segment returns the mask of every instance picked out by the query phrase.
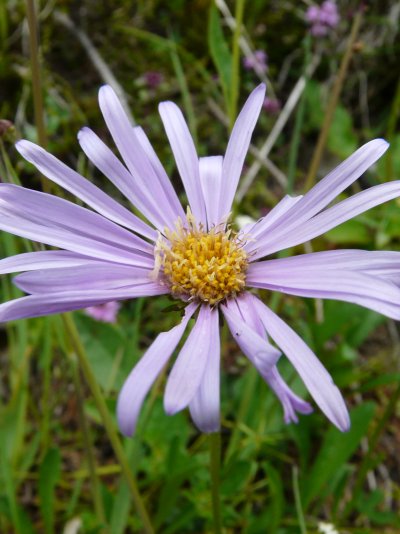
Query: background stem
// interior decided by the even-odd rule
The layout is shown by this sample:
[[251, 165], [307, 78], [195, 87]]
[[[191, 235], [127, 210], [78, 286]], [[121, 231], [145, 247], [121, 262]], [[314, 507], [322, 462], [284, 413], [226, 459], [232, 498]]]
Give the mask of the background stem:
[[220, 432], [216, 432], [209, 435], [210, 450], [210, 463], [211, 485], [212, 508], [213, 516], [213, 530], [215, 534], [221, 534], [221, 523], [220, 500], [220, 476], [221, 454], [221, 439]]
[[333, 86], [331, 95], [327, 107], [322, 127], [308, 172], [305, 184], [305, 191], [309, 190], [314, 185], [317, 173], [325, 147], [330, 128], [333, 118], [344, 83], [352, 55], [354, 51], [354, 44], [358, 35], [362, 19], [363, 12], [360, 8], [355, 17], [352, 26], [350, 35], [346, 49], [342, 59], [337, 77]]
[[112, 446], [117, 459], [120, 463], [122, 472], [125, 477], [132, 495], [135, 507], [143, 523], [143, 529], [146, 534], [152, 534], [154, 531], [137, 487], [137, 483], [131, 471], [131, 469], [120, 440], [114, 426], [114, 424], [98, 384], [93, 374], [75, 324], [70, 314], [63, 314], [63, 322], [72, 342], [81, 368], [92, 394], [107, 434]]

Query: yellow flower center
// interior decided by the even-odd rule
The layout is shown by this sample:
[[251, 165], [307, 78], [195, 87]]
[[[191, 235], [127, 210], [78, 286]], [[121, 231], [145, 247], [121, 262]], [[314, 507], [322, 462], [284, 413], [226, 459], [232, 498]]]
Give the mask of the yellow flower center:
[[176, 224], [176, 230], [172, 231], [165, 229], [166, 238], [160, 237], [157, 243], [155, 253], [156, 263], [155, 272], [163, 282], [169, 285], [172, 294], [184, 300], [198, 300], [206, 302], [213, 306], [226, 298], [240, 293], [245, 288], [246, 273], [248, 262], [247, 255], [241, 242], [231, 229], [225, 230], [215, 227], [205, 233], [201, 225], [197, 225], [191, 213], [188, 211], [188, 224], [185, 228], [180, 219]]

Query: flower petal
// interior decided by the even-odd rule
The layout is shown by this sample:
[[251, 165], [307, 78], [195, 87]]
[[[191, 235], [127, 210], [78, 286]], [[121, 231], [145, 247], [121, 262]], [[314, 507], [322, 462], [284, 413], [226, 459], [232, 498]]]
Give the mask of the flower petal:
[[11, 233], [50, 245], [59, 247], [89, 256], [127, 264], [150, 266], [154, 263], [153, 251], [150, 245], [134, 234], [120, 227], [96, 213], [54, 196], [9, 184], [0, 184], [0, 228]]
[[151, 164], [165, 195], [165, 198], [169, 204], [176, 220], [180, 217], [183, 221], [185, 218], [185, 213], [179, 200], [177, 195], [165, 170], [144, 131], [141, 127], [135, 127], [134, 130], [138, 140], [146, 154]]
[[250, 253], [257, 249], [258, 245], [258, 240], [264, 236], [267, 231], [268, 233], [273, 224], [274, 225], [279, 221], [284, 219], [285, 214], [302, 198], [302, 195], [294, 197], [286, 194], [269, 213], [252, 225], [247, 227], [242, 230], [243, 234], [250, 236], [250, 240], [244, 245], [245, 250]]
[[[133, 177], [116, 156], [94, 132], [85, 126], [78, 132], [78, 140], [82, 149], [88, 158], [125, 196], [152, 224], [160, 230], [164, 228], [165, 223], [159, 212], [140, 186], [136, 183]], [[152, 228], [135, 216], [137, 232], [154, 240], [157, 238], [157, 234]]]
[[281, 355], [280, 351], [271, 345], [265, 338], [260, 336], [255, 330], [244, 321], [242, 316], [237, 309], [238, 305], [235, 300], [227, 300], [227, 304], [220, 306], [232, 335], [242, 351], [258, 369], [262, 369], [266, 372], [270, 370], [277, 362]]
[[301, 223], [299, 222], [296, 228], [287, 228], [282, 232], [273, 232], [269, 233], [267, 238], [260, 240], [258, 248], [252, 258], [253, 261], [258, 258], [310, 240], [354, 217], [380, 204], [400, 196], [400, 180], [378, 185], [356, 194], [346, 200], [342, 201], [305, 222]]
[[[281, 376], [276, 365], [271, 366], [268, 360], [266, 361], [259, 357], [255, 358], [249, 353], [249, 358], [258, 371], [277, 396], [283, 407], [284, 413], [284, 419], [286, 423], [295, 422], [297, 424], [298, 420], [296, 412], [304, 414], [313, 412], [311, 405], [298, 397], [284, 381]], [[236, 304], [243, 321], [247, 323], [255, 332], [267, 341], [266, 331], [261, 321], [253, 304], [254, 297], [249, 292], [244, 292], [241, 296], [236, 299]], [[267, 342], [269, 348], [280, 356], [280, 352]]]
[[223, 160], [222, 156], [214, 156], [200, 158], [199, 162], [200, 180], [206, 209], [207, 219], [207, 224], [209, 229], [221, 223], [222, 221], [221, 213], [219, 208], [220, 204], [220, 200], [222, 177], [222, 168]]
[[23, 157], [37, 167], [37, 169], [51, 180], [75, 195], [103, 216], [134, 231], [140, 232], [143, 226], [138, 218], [120, 204], [106, 194], [100, 189], [63, 163], [39, 146], [23, 139], [16, 144], [17, 149]]
[[195, 395], [189, 405], [191, 416], [195, 424], [199, 430], [205, 433], [209, 433], [218, 431], [220, 427], [220, 347], [219, 324], [219, 314], [216, 309], [211, 315], [210, 343], [207, 362], [201, 383]]
[[0, 304], [0, 322], [5, 322], [23, 318], [36, 317], [57, 313], [61, 313], [84, 308], [101, 304], [115, 300], [122, 300], [146, 296], [154, 296], [168, 293], [168, 290], [156, 283], [149, 282], [149, 283], [137, 286], [125, 287], [121, 289], [105, 290], [70, 291], [59, 293], [54, 293], [35, 295], [31, 295]]
[[319, 182], [308, 192], [303, 197], [290, 211], [281, 223], [282, 227], [297, 227], [318, 213], [356, 180], [384, 154], [390, 145], [384, 139], [375, 139], [365, 144], [338, 166]]
[[152, 203], [156, 211], [154, 213], [160, 212], [160, 216], [165, 220], [165, 225], [170, 226], [175, 221], [175, 216], [171, 211], [169, 206], [165, 201], [165, 196], [163, 192], [153, 168], [137, 137], [135, 130], [131, 124], [118, 98], [113, 89], [106, 85], [100, 88], [99, 95], [99, 104], [108, 128], [120, 153], [135, 181], [144, 192], [146, 196]]
[[295, 394], [282, 378], [276, 366], [267, 373], [260, 372], [260, 373], [279, 399], [283, 407], [284, 413], [284, 419], [285, 423], [297, 423], [298, 421], [297, 413], [308, 414], [313, 412], [312, 406]]
[[182, 319], [181, 323], [167, 332], [159, 334], [155, 340], [128, 376], [118, 397], [117, 410], [118, 423], [121, 431], [125, 436], [132, 436], [135, 431], [137, 420], [145, 397], [150, 388], [161, 371], [176, 348], [187, 326], [188, 322], [197, 307], [194, 303], [186, 308], [184, 317]]
[[276, 264], [272, 266], [265, 265], [263, 261], [252, 265], [248, 271], [247, 284], [252, 287], [262, 288], [285, 293], [314, 298], [325, 298], [346, 301], [361, 305], [398, 320], [400, 319], [400, 288], [390, 282], [361, 272], [326, 269], [317, 267], [306, 270], [293, 266], [279, 269]]
[[172, 151], [174, 155], [177, 167], [183, 183], [191, 210], [197, 221], [206, 224], [206, 215], [200, 181], [198, 157], [194, 143], [182, 113], [178, 107], [172, 102], [164, 102], [159, 105], [159, 111]]
[[400, 281], [400, 252], [394, 251], [369, 251], [353, 249], [346, 249], [342, 250], [334, 250], [317, 252], [284, 258], [263, 261], [254, 263], [248, 270], [252, 274], [265, 272], [265, 273], [278, 271], [283, 273], [293, 269], [298, 270], [320, 269], [321, 270], [340, 270], [361, 271], [367, 274], [389, 280], [395, 281]]
[[150, 270], [125, 265], [111, 264], [104, 262], [92, 263], [92, 264], [46, 270], [37, 270], [20, 274], [13, 278], [14, 284], [22, 290], [28, 293], [34, 294], [53, 293], [69, 291], [101, 289], [113, 289], [146, 284], [150, 281]]
[[55, 269], [65, 267], [72, 267], [80, 265], [87, 265], [98, 261], [98, 260], [71, 252], [67, 251], [49, 250], [51, 251], [42, 251], [23, 253], [9, 257], [0, 260], [0, 274], [12, 273], [14, 272], [40, 270], [45, 269]]
[[220, 202], [220, 212], [223, 218], [229, 215], [247, 152], [250, 144], [252, 134], [259, 116], [265, 96], [266, 84], [260, 84], [257, 88], [252, 91], [235, 122], [228, 144], [223, 163], [222, 178], [222, 186]]
[[265, 306], [259, 299], [254, 298], [254, 304], [257, 308], [261, 319], [268, 333], [275, 342], [283, 351], [296, 369], [310, 393], [330, 421], [337, 426], [340, 430], [345, 431], [349, 429], [350, 423], [348, 412], [341, 394], [339, 390], [333, 382], [331, 377], [314, 354], [299, 336], [283, 321], [270, 309]]
[[201, 383], [208, 360], [210, 348], [210, 340], [213, 323], [218, 312], [216, 310], [212, 311], [208, 305], [203, 305], [200, 309], [198, 317], [194, 326], [177, 358], [169, 376], [166, 387], [164, 398], [164, 407], [167, 414], [172, 415], [185, 408], [191, 401], [195, 395]]

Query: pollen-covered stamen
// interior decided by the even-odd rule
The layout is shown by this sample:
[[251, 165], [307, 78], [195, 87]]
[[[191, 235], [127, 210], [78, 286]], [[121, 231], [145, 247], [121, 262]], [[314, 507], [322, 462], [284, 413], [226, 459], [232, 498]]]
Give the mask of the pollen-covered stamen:
[[216, 226], [206, 233], [201, 225], [197, 225], [191, 213], [188, 212], [188, 223], [185, 227], [181, 220], [177, 221], [175, 231], [165, 230], [166, 238], [160, 237], [155, 250], [156, 270], [159, 279], [170, 286], [172, 294], [185, 300], [196, 299], [215, 305], [226, 298], [240, 293], [245, 287], [246, 272], [248, 264], [248, 258], [241, 242], [231, 229], [225, 230]]

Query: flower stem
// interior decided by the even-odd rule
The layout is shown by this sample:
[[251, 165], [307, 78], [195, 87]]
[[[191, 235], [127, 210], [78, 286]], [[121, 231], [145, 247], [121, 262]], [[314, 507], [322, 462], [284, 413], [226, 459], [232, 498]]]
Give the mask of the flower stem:
[[292, 475], [293, 489], [294, 493], [296, 510], [300, 529], [301, 534], [307, 534], [307, 530], [304, 517], [301, 501], [300, 491], [298, 479], [298, 470], [297, 466], [293, 466]]
[[[393, 142], [395, 133], [396, 133], [396, 128], [400, 113], [400, 77], [398, 80], [396, 91], [389, 114], [388, 124], [386, 134], [386, 138], [389, 142], [389, 143]], [[393, 161], [393, 150], [389, 151], [385, 159], [386, 167], [386, 181], [394, 180], [395, 176]]]
[[46, 148], [47, 142], [46, 133], [44, 123], [44, 111], [42, 91], [42, 86], [41, 73], [39, 61], [38, 31], [37, 19], [34, 0], [27, 0], [26, 4], [27, 8], [27, 14], [29, 30], [30, 58], [32, 78], [32, 84], [35, 119], [39, 144]]
[[246, 0], [236, 0], [235, 19], [235, 27], [233, 35], [232, 50], [232, 60], [231, 83], [231, 97], [229, 119], [230, 125], [230, 129], [232, 129], [236, 119], [237, 111], [237, 105], [239, 93], [240, 73], [240, 41], [242, 30], [242, 25], [245, 1]]
[[305, 38], [303, 45], [304, 47], [304, 70], [305, 86], [302, 94], [300, 98], [296, 114], [292, 139], [290, 147], [287, 177], [287, 193], [292, 195], [294, 187], [296, 168], [297, 161], [301, 137], [301, 133], [304, 121], [306, 104], [306, 95], [308, 79], [309, 78], [308, 74], [309, 66], [311, 62], [311, 36], [308, 34]]
[[355, 17], [352, 26], [350, 35], [345, 52], [343, 56], [335, 82], [333, 86], [332, 91], [327, 107], [322, 127], [308, 172], [305, 184], [306, 191], [314, 185], [318, 168], [324, 151], [330, 128], [338, 102], [340, 94], [344, 84], [345, 79], [354, 49], [354, 44], [358, 35], [361, 24], [363, 12], [361, 7]]
[[63, 314], [63, 322], [72, 342], [80, 365], [86, 381], [90, 389], [101, 417], [106, 432], [113, 448], [116, 457], [120, 464], [122, 472], [126, 479], [128, 485], [131, 492], [134, 504], [143, 524], [143, 531], [147, 534], [153, 534], [154, 530], [151, 523], [138, 489], [136, 481], [131, 471], [129, 463], [122, 445], [114, 426], [114, 424], [96, 379], [93, 374], [78, 332], [71, 314]]
[[212, 510], [213, 516], [213, 530], [214, 534], [221, 534], [221, 522], [220, 499], [220, 474], [221, 452], [221, 439], [220, 432], [216, 432], [209, 435], [210, 451], [210, 463], [211, 485]]
[[81, 428], [86, 455], [87, 460], [87, 464], [91, 486], [94, 507], [97, 516], [103, 526], [104, 532], [109, 530], [105, 527], [106, 521], [99, 480], [96, 470], [96, 464], [93, 450], [93, 446], [87, 419], [85, 417], [83, 405], [83, 395], [81, 383], [81, 377], [74, 358], [71, 358], [72, 362], [72, 369], [74, 384], [78, 402], [78, 415]]
[[368, 451], [359, 467], [352, 490], [352, 498], [347, 504], [341, 516], [341, 521], [345, 520], [349, 516], [358, 500], [359, 500], [365, 479], [374, 462], [376, 455], [376, 448], [383, 432], [384, 431], [389, 420], [396, 410], [400, 396], [400, 384], [398, 384], [396, 389], [392, 394], [384, 411], [380, 416], [378, 420], [375, 428], [369, 440]]

